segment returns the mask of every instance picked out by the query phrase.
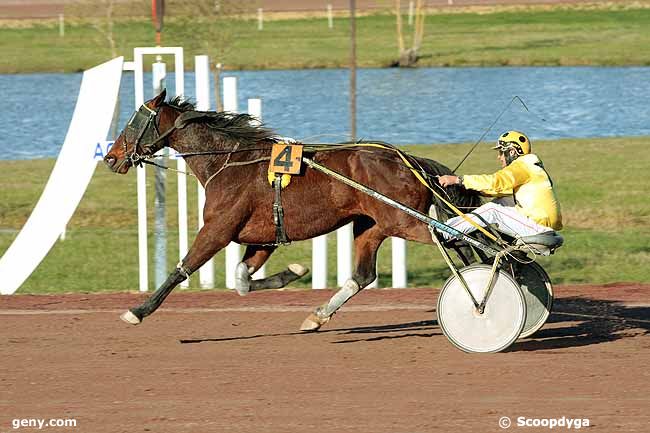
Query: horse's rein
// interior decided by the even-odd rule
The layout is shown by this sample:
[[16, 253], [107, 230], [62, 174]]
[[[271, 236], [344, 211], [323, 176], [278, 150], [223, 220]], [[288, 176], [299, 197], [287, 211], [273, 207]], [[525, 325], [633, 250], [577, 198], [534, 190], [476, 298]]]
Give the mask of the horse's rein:
[[[435, 197], [476, 228], [490, 238], [496, 241], [492, 235], [473, 221], [451, 203], [440, 195], [422, 175], [426, 177], [426, 172], [415, 160], [416, 167], [412, 164], [408, 157], [400, 150], [384, 143], [351, 143], [335, 146], [316, 144], [310, 146], [314, 151], [339, 150], [343, 148], [370, 147], [381, 148], [395, 151], [406, 166], [422, 184], [433, 193]], [[159, 168], [196, 177], [193, 173], [180, 170], [159, 164], [148, 160], [164, 155], [147, 154], [138, 154], [137, 150], [142, 138], [153, 122], [157, 136], [153, 141], [143, 148], [143, 153], [164, 139], [180, 127], [176, 123], [161, 135], [155, 120], [158, 114], [158, 110], [153, 110], [144, 104], [142, 105], [149, 113], [147, 121], [140, 130], [133, 147], [133, 152], [127, 157], [133, 165], [139, 165], [146, 164], [155, 166]], [[208, 177], [203, 187], [207, 189], [209, 183], [228, 167], [235, 166], [249, 165], [270, 160], [270, 156], [248, 161], [229, 162], [233, 153], [258, 150], [266, 150], [266, 148], [247, 148], [239, 149], [239, 142], [233, 149], [184, 153], [177, 154], [177, 157], [226, 154], [226, 159], [223, 165], [214, 173]], [[125, 140], [125, 155], [127, 145]]]

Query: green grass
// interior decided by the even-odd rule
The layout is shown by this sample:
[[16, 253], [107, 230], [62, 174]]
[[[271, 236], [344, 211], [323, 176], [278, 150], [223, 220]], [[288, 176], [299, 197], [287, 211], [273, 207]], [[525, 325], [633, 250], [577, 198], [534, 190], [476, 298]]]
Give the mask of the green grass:
[[[495, 8], [486, 14], [470, 9], [462, 13], [436, 13], [428, 15], [419, 66], [568, 65], [650, 65], [650, 8], [642, 2], [630, 7], [607, 6], [592, 8], [571, 7], [537, 8]], [[349, 56], [349, 20], [337, 17], [334, 29], [328, 30], [326, 18], [317, 18], [279, 19], [265, 22], [264, 31], [257, 31], [255, 20], [235, 20], [219, 30], [228, 34], [230, 42], [225, 53], [215, 60], [232, 69], [347, 67]], [[10, 22], [0, 23], [0, 73], [41, 72], [66, 72], [83, 70], [105, 61], [111, 55], [103, 36], [88, 23], [69, 24], [64, 38], [58, 37], [58, 24], [45, 22], [18, 26]], [[398, 58], [394, 15], [379, 14], [358, 17], [358, 62], [361, 67], [385, 67]], [[205, 22], [194, 22], [189, 26], [180, 20], [171, 18], [165, 22], [164, 45], [185, 47], [187, 66], [191, 66], [193, 55], [206, 53], [203, 47], [207, 32]], [[115, 37], [119, 54], [131, 59], [133, 46], [151, 46], [155, 34], [148, 19], [123, 19], [115, 23]]]
[[[650, 204], [647, 193], [650, 189], [648, 137], [569, 140], [535, 143], [534, 148], [553, 177], [562, 206], [565, 224], [565, 245], [554, 256], [540, 259], [555, 283], [604, 283], [624, 281], [650, 282]], [[25, 293], [117, 291], [137, 289], [138, 269], [135, 175], [118, 176], [99, 166], [79, 207], [68, 227], [67, 240], [58, 243], [19, 291]], [[36, 203], [53, 166], [54, 160], [0, 161], [0, 254], [6, 250]], [[435, 247], [408, 243], [409, 286], [439, 287], [450, 274]], [[281, 270], [291, 261], [311, 266], [311, 242], [298, 242], [275, 252], [268, 265], [269, 274]], [[407, 146], [408, 151], [438, 160], [453, 167], [469, 144]], [[168, 177], [169, 270], [178, 262], [176, 240], [176, 175]], [[464, 173], [493, 172], [497, 167], [496, 157], [487, 145], [481, 145], [459, 172]], [[380, 286], [391, 286], [390, 242], [385, 242], [380, 251], [379, 264]], [[196, 232], [196, 186], [194, 178], [188, 181], [191, 234]], [[335, 236], [329, 236], [329, 286], [335, 286]], [[216, 280], [219, 287], [224, 287], [223, 252], [216, 256]], [[294, 283], [293, 287], [310, 287], [310, 275]], [[151, 191], [148, 197], [151, 210], [153, 199]], [[198, 280], [194, 277], [191, 282], [193, 288]], [[154, 182], [150, 175], [149, 186]]]

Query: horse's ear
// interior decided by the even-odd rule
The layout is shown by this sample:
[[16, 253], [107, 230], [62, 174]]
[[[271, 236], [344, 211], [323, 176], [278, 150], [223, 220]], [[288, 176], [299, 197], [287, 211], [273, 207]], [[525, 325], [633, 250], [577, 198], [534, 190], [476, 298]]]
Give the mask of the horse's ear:
[[153, 109], [158, 107], [164, 103], [166, 96], [166, 88], [161, 89], [163, 90], [152, 100]]

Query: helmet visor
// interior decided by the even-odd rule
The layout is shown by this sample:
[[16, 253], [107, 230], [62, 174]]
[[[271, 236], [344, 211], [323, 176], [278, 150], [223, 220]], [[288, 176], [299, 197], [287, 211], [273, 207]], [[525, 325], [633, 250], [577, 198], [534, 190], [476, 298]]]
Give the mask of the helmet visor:
[[505, 152], [510, 149], [515, 149], [516, 152], [521, 155], [523, 154], [523, 150], [520, 144], [516, 142], [512, 141], [508, 141], [498, 140], [497, 145], [491, 149], [498, 150], [501, 152]]

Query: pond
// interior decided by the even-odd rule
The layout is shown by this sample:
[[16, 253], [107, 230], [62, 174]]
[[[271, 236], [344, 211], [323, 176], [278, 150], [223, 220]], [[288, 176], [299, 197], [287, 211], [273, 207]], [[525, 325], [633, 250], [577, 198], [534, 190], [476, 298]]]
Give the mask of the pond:
[[[522, 129], [534, 140], [545, 139], [650, 135], [650, 67], [605, 68], [583, 67], [496, 67], [481, 68], [362, 69], [358, 71], [357, 134], [359, 138], [381, 140], [396, 144], [418, 144], [475, 142], [505, 109], [502, 116], [484, 140], [492, 142], [501, 130]], [[260, 97], [263, 101], [262, 117], [265, 123], [281, 135], [290, 136], [309, 142], [339, 142], [349, 139], [349, 72], [344, 69], [320, 70], [228, 71], [222, 75], [238, 77], [239, 109], [246, 110], [248, 98]], [[0, 159], [30, 159], [56, 156], [63, 142], [74, 109], [82, 74], [19, 74], [0, 76], [0, 88], [4, 101], [0, 118]], [[133, 74], [124, 73], [121, 85], [120, 128], [133, 112]], [[194, 96], [194, 75], [189, 72], [186, 77], [186, 96]], [[151, 95], [150, 75], [146, 75], [147, 100]], [[527, 112], [518, 101], [509, 103], [518, 95], [529, 108]], [[171, 75], [166, 88], [174, 89]]]

